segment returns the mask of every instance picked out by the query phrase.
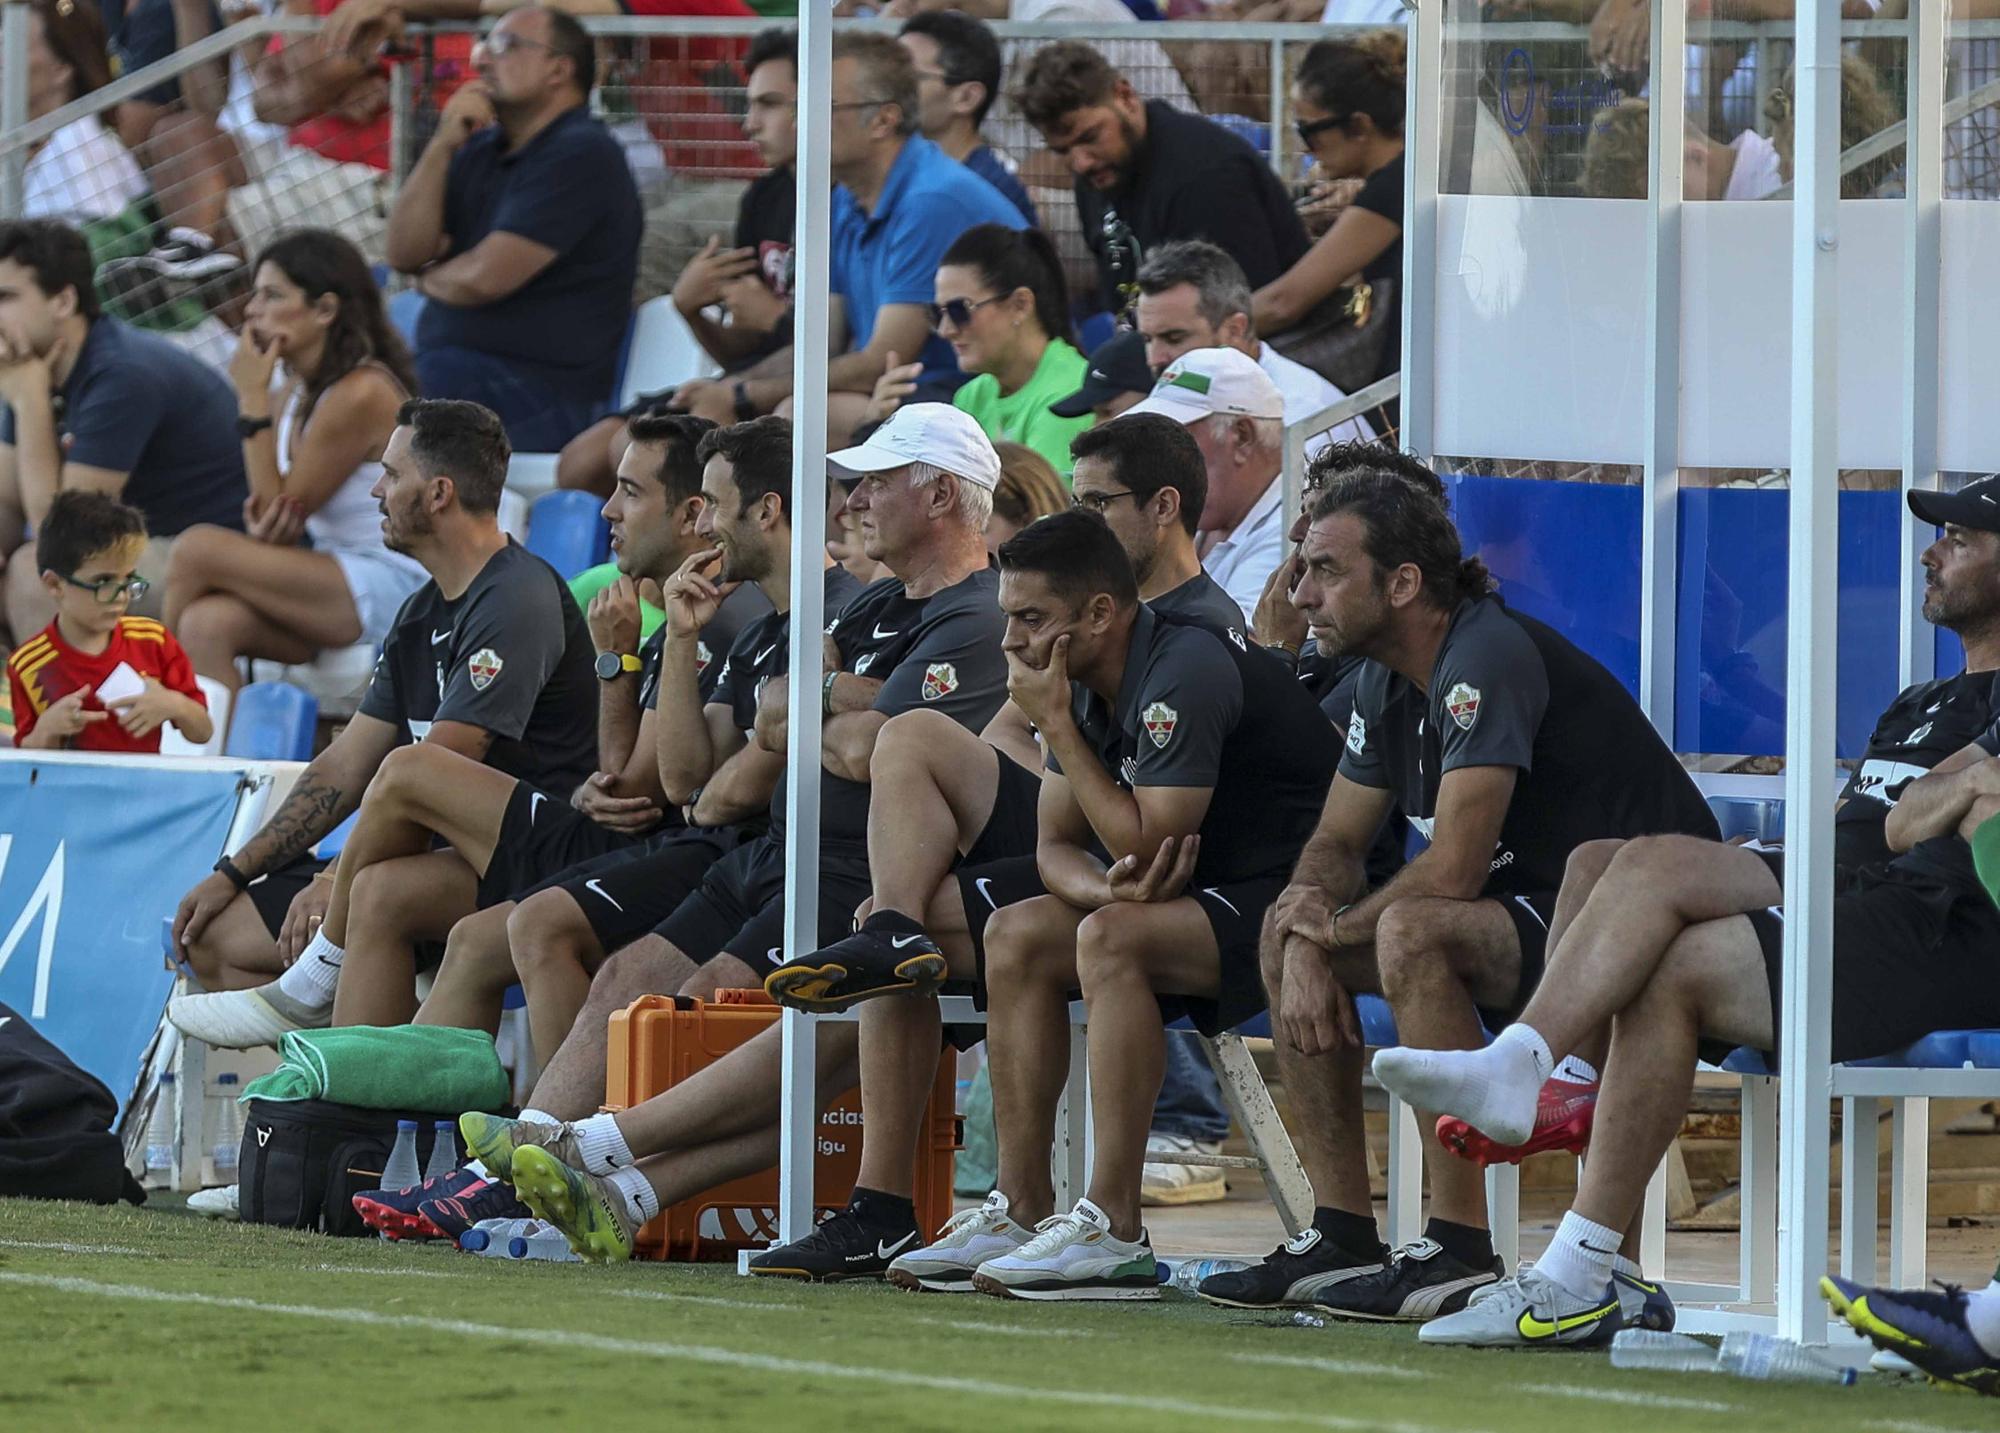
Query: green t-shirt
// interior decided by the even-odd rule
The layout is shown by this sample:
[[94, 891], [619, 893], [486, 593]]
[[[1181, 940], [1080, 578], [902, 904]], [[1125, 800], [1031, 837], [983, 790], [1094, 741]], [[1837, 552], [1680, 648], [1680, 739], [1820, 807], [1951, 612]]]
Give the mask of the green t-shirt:
[[997, 378], [989, 373], [976, 376], [957, 390], [953, 405], [973, 417], [992, 440], [1021, 443], [1042, 455], [1066, 481], [1071, 471], [1070, 444], [1074, 437], [1092, 426], [1093, 415], [1062, 419], [1049, 411], [1049, 405], [1069, 397], [1082, 387], [1088, 372], [1088, 359], [1069, 343], [1060, 339], [1050, 342], [1030, 380], [1012, 395], [1001, 396]]
[[[579, 607], [587, 611], [590, 601], [601, 591], [613, 583], [620, 574], [614, 562], [584, 569], [568, 582], [569, 588]], [[649, 639], [664, 620], [664, 611], [642, 601], [641, 606], [641, 643]]]

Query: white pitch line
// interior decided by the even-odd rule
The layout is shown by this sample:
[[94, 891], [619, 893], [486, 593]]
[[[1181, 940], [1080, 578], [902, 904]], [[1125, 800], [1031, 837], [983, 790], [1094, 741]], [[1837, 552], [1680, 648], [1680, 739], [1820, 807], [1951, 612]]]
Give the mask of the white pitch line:
[[[806, 1307], [792, 1302], [738, 1300], [720, 1297], [645, 1290], [616, 1289], [607, 1291], [615, 1296], [635, 1299], [759, 1311], [801, 1311]], [[917, 1321], [927, 1326], [950, 1328], [975, 1332], [1008, 1335], [1073, 1338], [1093, 1336], [1086, 1331], [1031, 1328], [1005, 1325], [974, 1319], [955, 1319], [939, 1317], [921, 1317]]]
[[1308, 1369], [1330, 1373], [1403, 1378], [1419, 1378], [1428, 1376], [1417, 1371], [1396, 1366], [1326, 1357], [1242, 1352], [1226, 1355], [1233, 1362]]
[[614, 1296], [632, 1299], [759, 1311], [772, 1310], [787, 1311], [798, 1310], [803, 1307], [794, 1303], [738, 1300], [723, 1297], [686, 1294], [661, 1291], [629, 1289], [612, 1289], [604, 1291]]
[[1008, 1336], [1055, 1337], [1067, 1339], [1095, 1337], [1089, 1330], [1041, 1328], [1001, 1324], [978, 1319], [967, 1319], [927, 1316], [920, 1316], [916, 1321], [925, 1326]]
[[1570, 1397], [1637, 1406], [1708, 1412], [1741, 1412], [1741, 1405], [1728, 1402], [1654, 1394], [1633, 1390], [1599, 1389], [1553, 1384], [1520, 1384], [1512, 1386], [1512, 1391], [1559, 1397]]
[[147, 1251], [129, 1247], [53, 1242], [0, 1239], [0, 1247], [72, 1253], [95, 1254], [140, 1255]]
[[404, 1278], [449, 1279], [461, 1279], [469, 1276], [458, 1272], [425, 1270], [389, 1267], [351, 1266], [323, 1263], [316, 1267], [318, 1272]]
[[[987, 1397], [1011, 1403], [1036, 1403], [1152, 1412], [1180, 1419], [1209, 1419], [1224, 1423], [1307, 1426], [1335, 1430], [1379, 1430], [1383, 1433], [1444, 1433], [1433, 1425], [1216, 1404], [1167, 1397], [1085, 1390], [1063, 1390], [994, 1381], [792, 1358], [711, 1346], [663, 1343], [555, 1328], [513, 1327], [359, 1309], [271, 1303], [242, 1297], [173, 1291], [71, 1278], [0, 1271], [0, 1283], [43, 1288], [76, 1295], [294, 1316], [324, 1322], [452, 1334], [504, 1343], [536, 1345], [738, 1368], [796, 1379], [854, 1382], [912, 1388], [955, 1395]], [[1480, 1433], [1462, 1427], [1456, 1433]]]

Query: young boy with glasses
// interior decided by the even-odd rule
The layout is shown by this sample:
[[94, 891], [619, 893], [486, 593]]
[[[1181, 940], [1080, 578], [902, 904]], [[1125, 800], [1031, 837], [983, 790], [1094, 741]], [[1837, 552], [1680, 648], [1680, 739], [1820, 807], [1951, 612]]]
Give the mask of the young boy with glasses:
[[41, 582], [56, 606], [56, 619], [14, 652], [7, 663], [18, 747], [157, 754], [163, 724], [171, 723], [192, 743], [208, 741], [214, 726], [188, 656], [161, 622], [127, 614], [127, 604], [145, 594], [149, 582], [135, 575], [148, 536], [140, 511], [102, 493], [79, 489], [58, 493], [41, 524], [34, 552]]

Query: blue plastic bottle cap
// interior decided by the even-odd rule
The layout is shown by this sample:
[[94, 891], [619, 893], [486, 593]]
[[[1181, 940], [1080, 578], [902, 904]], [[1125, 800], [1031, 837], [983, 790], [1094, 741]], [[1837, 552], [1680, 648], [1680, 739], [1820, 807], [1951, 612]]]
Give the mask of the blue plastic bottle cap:
[[233, 1085], [239, 1083], [239, 1075], [233, 1072], [229, 1072], [218, 1075], [218, 1084], [225, 1085]]
[[398, 1120], [398, 1132], [405, 1131], [415, 1132], [418, 1127], [417, 1122], [413, 1120]]
[[491, 1237], [487, 1231], [475, 1228], [465, 1231], [460, 1238], [460, 1246], [462, 1250], [473, 1252], [483, 1251], [488, 1245]]
[[525, 1238], [516, 1236], [509, 1240], [508, 1250], [511, 1257], [517, 1260], [526, 1258], [528, 1250], [528, 1244]]

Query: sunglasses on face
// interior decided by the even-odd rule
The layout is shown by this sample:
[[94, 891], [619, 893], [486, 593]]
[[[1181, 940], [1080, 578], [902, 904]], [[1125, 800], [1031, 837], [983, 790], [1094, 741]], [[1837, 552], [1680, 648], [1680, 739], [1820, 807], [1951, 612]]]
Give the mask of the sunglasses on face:
[[1301, 145], [1310, 150], [1315, 136], [1344, 125], [1348, 115], [1326, 117], [1313, 121], [1294, 121], [1294, 129]]
[[932, 303], [925, 306], [931, 328], [941, 331], [947, 319], [954, 329], [963, 329], [970, 323], [973, 313], [983, 307], [1003, 301], [1005, 294], [978, 300], [970, 300], [962, 298], [951, 299], [942, 304]]

